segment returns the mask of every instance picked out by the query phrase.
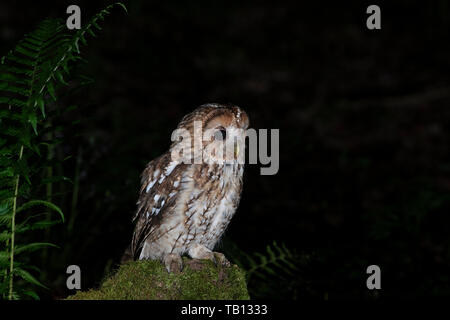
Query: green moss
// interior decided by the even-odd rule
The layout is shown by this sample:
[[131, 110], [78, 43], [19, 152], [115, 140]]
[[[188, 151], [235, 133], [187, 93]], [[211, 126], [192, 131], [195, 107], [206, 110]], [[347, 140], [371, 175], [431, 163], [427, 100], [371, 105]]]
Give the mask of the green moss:
[[235, 265], [230, 267], [215, 266], [210, 260], [194, 260], [183, 258], [184, 267], [182, 272], [168, 274], [162, 264], [158, 261], [136, 261], [127, 263], [121, 266], [113, 276], [105, 280], [99, 289], [80, 292], [67, 298], [71, 300], [182, 300], [221, 299], [244, 300], [249, 299], [244, 272]]

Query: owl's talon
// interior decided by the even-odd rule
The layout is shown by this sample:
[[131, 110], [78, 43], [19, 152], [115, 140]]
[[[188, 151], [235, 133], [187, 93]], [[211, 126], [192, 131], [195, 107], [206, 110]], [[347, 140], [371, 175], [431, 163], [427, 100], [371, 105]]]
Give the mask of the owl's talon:
[[216, 264], [217, 263], [216, 258], [213, 252], [211, 251], [209, 252], [208, 252], [202, 257], [199, 259], [209, 260], [215, 263], [213, 264]]
[[226, 267], [230, 267], [231, 265], [231, 264], [228, 259], [227, 259], [223, 253], [218, 252], [214, 252], [215, 260], [216, 265], [221, 265]]
[[177, 254], [169, 254], [165, 256], [163, 261], [165, 266], [168, 273], [177, 273], [181, 272], [183, 265], [181, 256]]

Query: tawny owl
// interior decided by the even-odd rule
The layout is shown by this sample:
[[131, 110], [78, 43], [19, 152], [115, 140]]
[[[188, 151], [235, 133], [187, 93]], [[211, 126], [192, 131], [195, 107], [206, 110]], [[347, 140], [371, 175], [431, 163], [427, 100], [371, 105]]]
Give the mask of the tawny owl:
[[239, 204], [243, 181], [245, 134], [249, 121], [247, 114], [235, 105], [205, 104], [184, 117], [172, 135], [173, 142], [168, 152], [148, 163], [141, 177], [141, 187], [135, 218], [136, 223], [131, 246], [131, 253], [134, 259], [146, 259], [161, 260], [169, 272], [181, 270], [182, 266], [181, 255], [186, 254], [195, 259], [209, 259], [221, 264], [229, 264], [224, 255], [213, 251], [228, 225]]

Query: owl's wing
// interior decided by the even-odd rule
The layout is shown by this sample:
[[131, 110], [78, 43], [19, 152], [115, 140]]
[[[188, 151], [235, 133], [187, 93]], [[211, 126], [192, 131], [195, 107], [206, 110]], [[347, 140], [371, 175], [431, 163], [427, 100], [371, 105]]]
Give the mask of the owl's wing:
[[138, 207], [137, 211], [133, 219], [136, 223], [131, 246], [134, 259], [138, 257], [140, 251], [145, 241], [155, 230], [159, 225], [166, 213], [174, 209], [177, 196], [181, 188], [181, 181], [183, 173], [186, 169], [186, 165], [171, 160], [170, 153], [166, 153], [148, 164], [141, 176], [141, 186], [139, 199], [137, 203]]

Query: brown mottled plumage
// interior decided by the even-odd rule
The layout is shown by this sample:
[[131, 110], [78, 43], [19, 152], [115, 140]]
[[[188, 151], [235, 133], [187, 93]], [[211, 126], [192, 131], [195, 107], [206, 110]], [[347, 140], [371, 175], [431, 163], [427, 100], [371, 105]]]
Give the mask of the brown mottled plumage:
[[[238, 206], [242, 188], [243, 162], [244, 147], [245, 133], [249, 123], [246, 113], [238, 107], [215, 104], [207, 104], [201, 106], [183, 118], [177, 128], [190, 134], [193, 139], [175, 139], [168, 151], [148, 164], [141, 177], [141, 186], [137, 212], [134, 218], [136, 224], [131, 245], [131, 253], [134, 259], [157, 259], [162, 260], [169, 272], [181, 269], [181, 255], [187, 254], [193, 258], [217, 260], [221, 263], [229, 263], [223, 255], [212, 251], [228, 225]], [[194, 132], [200, 130], [204, 134], [212, 129], [211, 134], [201, 140], [194, 141]], [[178, 153], [180, 147], [190, 150], [190, 153]], [[193, 154], [192, 163], [181, 160]], [[218, 146], [225, 146], [227, 151], [221, 155]], [[216, 148], [215, 152], [207, 152], [209, 148]]]

